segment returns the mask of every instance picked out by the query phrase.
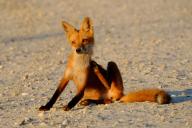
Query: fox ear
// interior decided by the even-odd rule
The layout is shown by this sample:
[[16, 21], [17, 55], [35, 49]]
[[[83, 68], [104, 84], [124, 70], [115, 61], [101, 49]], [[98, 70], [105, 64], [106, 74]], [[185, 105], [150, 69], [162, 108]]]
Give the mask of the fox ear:
[[88, 30], [93, 30], [93, 24], [90, 18], [89, 17], [85, 17], [83, 20], [82, 24], [81, 25], [81, 30], [85, 31], [86, 32], [90, 31]]
[[75, 30], [75, 28], [71, 25], [68, 23], [64, 21], [62, 21], [62, 25], [66, 33], [67, 32]]

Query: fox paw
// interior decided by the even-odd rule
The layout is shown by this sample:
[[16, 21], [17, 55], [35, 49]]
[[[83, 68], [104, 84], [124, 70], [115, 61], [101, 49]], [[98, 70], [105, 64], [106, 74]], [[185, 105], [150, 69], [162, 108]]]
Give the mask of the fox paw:
[[108, 99], [105, 99], [104, 102], [104, 104], [108, 104], [112, 103], [112, 100]]
[[46, 111], [50, 110], [50, 108], [46, 106], [41, 106], [39, 109], [39, 111]]
[[65, 105], [63, 108], [64, 111], [69, 111], [71, 109], [67, 106], [69, 105]]
[[94, 67], [92, 68], [97, 67], [97, 63], [95, 61], [91, 61], [90, 63], [91, 67]]
[[83, 106], [88, 106], [90, 104], [89, 100], [84, 100], [79, 103], [79, 104]]

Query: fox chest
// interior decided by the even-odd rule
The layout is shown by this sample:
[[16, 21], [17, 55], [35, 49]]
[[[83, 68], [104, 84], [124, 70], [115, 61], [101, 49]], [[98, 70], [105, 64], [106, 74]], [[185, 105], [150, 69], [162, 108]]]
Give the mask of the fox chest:
[[76, 67], [72, 69], [70, 73], [71, 79], [75, 84], [76, 85], [79, 87], [80, 86], [85, 86], [87, 82], [88, 74], [88, 69], [86, 68], [80, 68]]

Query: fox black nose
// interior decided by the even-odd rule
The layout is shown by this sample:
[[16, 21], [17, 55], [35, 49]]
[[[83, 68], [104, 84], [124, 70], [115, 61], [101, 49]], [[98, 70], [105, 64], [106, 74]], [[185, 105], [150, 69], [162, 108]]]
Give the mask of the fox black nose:
[[78, 53], [82, 52], [81, 51], [81, 48], [77, 48], [76, 51]]

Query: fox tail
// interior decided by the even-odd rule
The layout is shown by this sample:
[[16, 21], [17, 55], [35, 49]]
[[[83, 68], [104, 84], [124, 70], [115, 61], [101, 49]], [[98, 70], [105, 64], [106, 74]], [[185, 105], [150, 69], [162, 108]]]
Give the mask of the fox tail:
[[121, 98], [120, 101], [121, 102], [127, 103], [128, 102], [144, 102], [146, 101], [155, 102], [159, 104], [167, 104], [171, 102], [171, 97], [168, 93], [163, 90], [159, 89], [145, 89], [137, 91], [133, 92], [130, 92], [126, 95]]

